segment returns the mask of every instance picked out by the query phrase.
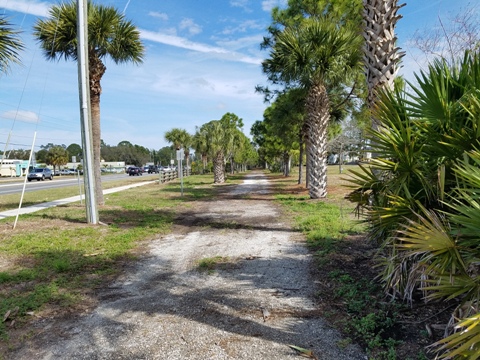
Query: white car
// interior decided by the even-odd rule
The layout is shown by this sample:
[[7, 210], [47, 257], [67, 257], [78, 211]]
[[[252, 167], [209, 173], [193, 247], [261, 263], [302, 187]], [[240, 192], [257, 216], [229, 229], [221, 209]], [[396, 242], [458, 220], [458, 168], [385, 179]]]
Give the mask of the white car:
[[38, 181], [48, 179], [53, 180], [53, 174], [51, 170], [47, 168], [35, 168], [31, 170], [27, 176], [27, 180], [29, 181], [36, 180]]

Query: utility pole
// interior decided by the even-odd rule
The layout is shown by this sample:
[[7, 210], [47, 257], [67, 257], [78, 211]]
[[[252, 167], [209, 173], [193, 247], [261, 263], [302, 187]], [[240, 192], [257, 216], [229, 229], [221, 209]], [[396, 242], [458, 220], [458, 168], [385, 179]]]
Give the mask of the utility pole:
[[87, 220], [88, 224], [98, 224], [98, 210], [96, 201], [93, 162], [93, 150], [91, 128], [90, 93], [89, 84], [88, 44], [88, 23], [87, 0], [77, 0], [77, 32], [78, 46], [77, 50], [78, 58], [79, 100], [80, 101], [82, 146], [84, 159], [84, 177], [85, 197]]

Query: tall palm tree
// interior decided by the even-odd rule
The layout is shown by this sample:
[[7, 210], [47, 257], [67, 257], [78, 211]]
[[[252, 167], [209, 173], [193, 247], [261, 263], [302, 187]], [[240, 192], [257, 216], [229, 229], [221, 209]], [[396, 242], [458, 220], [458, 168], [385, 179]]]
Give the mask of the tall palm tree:
[[[398, 10], [406, 4], [398, 5], [398, 0], [363, 0], [364, 8], [363, 15], [365, 24], [363, 34], [365, 40], [364, 49], [364, 63], [368, 89], [367, 103], [370, 109], [374, 106], [377, 92], [380, 89], [384, 89], [393, 90], [394, 82], [398, 69], [398, 65], [404, 54], [396, 44], [395, 28], [398, 21], [402, 16], [398, 14]], [[372, 118], [372, 127], [377, 128], [379, 124]]]
[[192, 144], [192, 137], [186, 130], [178, 128], [174, 128], [169, 131], [165, 133], [165, 140], [173, 144], [176, 150], [184, 149], [184, 154], [186, 162], [188, 168], [188, 162], [190, 151]]
[[10, 67], [10, 63], [20, 63], [19, 53], [24, 47], [21, 41], [18, 36], [19, 32], [12, 29], [10, 24], [6, 18], [0, 16], [0, 72], [7, 73]]
[[166, 141], [170, 142], [174, 146], [176, 150], [180, 150], [182, 147], [182, 140], [181, 142], [183, 132], [187, 132], [185, 130], [177, 128], [174, 128], [169, 131], [166, 132], [164, 137]]
[[214, 184], [220, 184], [225, 182], [225, 159], [226, 149], [228, 148], [231, 141], [230, 137], [223, 125], [218, 119], [202, 125], [202, 130], [205, 134], [208, 146], [208, 152], [213, 161]]
[[47, 165], [51, 165], [54, 167], [54, 171], [55, 173], [55, 169], [58, 165], [58, 169], [60, 169], [60, 166], [65, 165], [68, 163], [68, 159], [69, 157], [68, 152], [64, 147], [60, 146], [55, 146], [50, 149], [49, 149], [46, 157], [46, 161]]
[[214, 177], [214, 184], [225, 183], [225, 161], [226, 157], [232, 150], [236, 132], [239, 131], [238, 126], [242, 126], [242, 120], [232, 113], [225, 113], [220, 120], [213, 120], [203, 125], [200, 129], [201, 136], [205, 137], [206, 141], [208, 155], [212, 158]]
[[308, 137], [307, 160], [308, 164], [309, 192], [311, 198], [323, 198], [327, 196], [327, 154], [326, 150], [328, 131], [328, 126], [330, 119], [330, 100], [328, 94], [328, 88], [348, 81], [360, 63], [360, 50], [361, 38], [354, 29], [346, 25], [340, 26], [328, 18], [310, 18], [305, 20], [298, 26], [288, 27], [277, 35], [270, 54], [270, 58], [262, 62], [263, 70], [272, 83], [305, 87], [307, 94], [305, 103], [306, 109], [306, 120], [309, 132]]
[[192, 139], [193, 143], [192, 147], [193, 147], [196, 153], [201, 155], [203, 172], [205, 172], [205, 170], [207, 163], [208, 147], [207, 140], [205, 132], [200, 129], [201, 128], [196, 127], [196, 131]]
[[[101, 80], [106, 70], [104, 60], [109, 56], [116, 64], [131, 62], [138, 64], [142, 63], [144, 54], [144, 47], [140, 39], [140, 33], [132, 23], [125, 18], [123, 14], [113, 7], [94, 4], [89, 0], [88, 5], [88, 52], [92, 130], [94, 170], [97, 203], [102, 206], [104, 202], [101, 181], [100, 155], [101, 141], [100, 110]], [[34, 35], [39, 42], [46, 58], [50, 60], [58, 60], [62, 58], [77, 61], [77, 2], [74, 0], [70, 2], [52, 6], [49, 13], [49, 17], [45, 20], [39, 19], [34, 27]]]

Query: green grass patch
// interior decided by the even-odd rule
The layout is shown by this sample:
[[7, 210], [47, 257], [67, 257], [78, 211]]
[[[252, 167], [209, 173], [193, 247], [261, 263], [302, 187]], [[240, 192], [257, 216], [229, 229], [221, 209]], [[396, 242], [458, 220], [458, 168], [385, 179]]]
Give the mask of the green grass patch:
[[[184, 181], [184, 197], [180, 193], [180, 183], [176, 180], [166, 184], [155, 183], [111, 194], [105, 195], [105, 206], [99, 208], [99, 218], [105, 225], [92, 226], [85, 223], [85, 208], [78, 203], [74, 203], [20, 216], [16, 230], [11, 229], [12, 219], [2, 219], [0, 224], [5, 230], [0, 233], [0, 256], [9, 266], [0, 270], [0, 316], [4, 316], [8, 310], [19, 309], [14, 318], [0, 323], [0, 339], [8, 341], [8, 325], [13, 319], [19, 325], [25, 320], [28, 312], [40, 312], [50, 306], [71, 307], [82, 301], [84, 294], [103, 286], [121, 271], [124, 263], [135, 259], [135, 250], [139, 244], [169, 232], [177, 212], [191, 205], [193, 200], [214, 196], [217, 187], [212, 186], [213, 179], [212, 175], [186, 177]], [[72, 189], [41, 191], [41, 194], [32, 193], [33, 202], [74, 195], [78, 187]], [[107, 182], [112, 186], [119, 186], [118, 182]]]
[[200, 271], [205, 271], [209, 273], [210, 274], [214, 272], [215, 270], [224, 265], [229, 261], [228, 257], [216, 256], [212, 257], [209, 257], [198, 260], [197, 265], [197, 269]]
[[[349, 254], [351, 244], [347, 240], [348, 236], [361, 234], [365, 231], [364, 225], [355, 218], [353, 212], [354, 206], [343, 198], [348, 191], [345, 186], [344, 175], [357, 166], [344, 166], [342, 174], [338, 173], [338, 167], [329, 167], [328, 190], [330, 194], [327, 199], [319, 200], [310, 200], [306, 190], [302, 192], [294, 177], [275, 180], [276, 192], [281, 195], [276, 195], [276, 199], [282, 206], [288, 217], [293, 219], [294, 227], [305, 235], [307, 244], [315, 256], [319, 268], [323, 274], [328, 274], [328, 297], [333, 303], [342, 305], [333, 306], [331, 310], [331, 318], [335, 321], [342, 319], [338, 324], [343, 332], [347, 333], [349, 338], [353, 338], [364, 345], [371, 359], [384, 360], [396, 359], [396, 348], [399, 342], [394, 330], [399, 327], [397, 316], [400, 305], [385, 302], [382, 295], [383, 291], [380, 285], [371, 277], [363, 277], [354, 264], [347, 265], [338, 260], [353, 256]], [[325, 294], [318, 293], [320, 298]], [[332, 258], [338, 259], [333, 262]]]

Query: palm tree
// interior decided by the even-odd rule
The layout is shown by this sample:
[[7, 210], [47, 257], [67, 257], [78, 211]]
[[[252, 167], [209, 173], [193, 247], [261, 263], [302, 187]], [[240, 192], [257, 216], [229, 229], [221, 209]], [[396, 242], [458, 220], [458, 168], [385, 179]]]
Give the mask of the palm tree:
[[203, 172], [204, 174], [205, 170], [207, 163], [207, 157], [208, 147], [207, 140], [205, 132], [200, 129], [201, 128], [196, 127], [196, 131], [193, 137], [192, 142], [192, 146], [197, 154], [200, 154], [202, 159], [202, 166]]
[[[117, 64], [131, 62], [138, 64], [142, 63], [144, 54], [144, 47], [140, 39], [140, 33], [132, 23], [113, 7], [94, 4], [89, 0], [88, 5], [88, 50], [92, 132], [94, 171], [97, 203], [102, 206], [104, 202], [101, 181], [101, 155], [100, 151], [101, 145], [100, 110], [101, 80], [106, 70], [103, 60], [109, 57]], [[40, 43], [46, 58], [50, 60], [57, 60], [61, 58], [77, 60], [77, 12], [76, 1], [52, 6], [49, 18], [44, 20], [39, 19], [34, 27], [34, 35]]]
[[180, 150], [182, 147], [182, 139], [187, 130], [185, 130], [178, 128], [174, 128], [167, 132], [166, 132], [164, 137], [166, 141], [170, 142], [174, 146], [176, 150]]
[[438, 343], [440, 351], [448, 351], [441, 358], [467, 358], [480, 349], [480, 279], [478, 273], [480, 218], [479, 205], [480, 176], [480, 96], [477, 90], [480, 86], [480, 54], [468, 53], [451, 67], [446, 60], [438, 60], [429, 66], [428, 71], [416, 75], [416, 84], [408, 83], [411, 93], [400, 89], [379, 92], [374, 114], [380, 125], [378, 130], [371, 130], [375, 152], [380, 156], [372, 160], [370, 167], [361, 167], [352, 181], [357, 189], [348, 196], [365, 208], [370, 227], [369, 238], [378, 241], [381, 246], [384, 263], [382, 278], [386, 291], [393, 295], [399, 295], [411, 301], [416, 291], [423, 290], [426, 300], [446, 299], [458, 302], [457, 312], [452, 314], [452, 323], [459, 321], [454, 327], [459, 331]]
[[199, 131], [200, 135], [197, 135], [205, 138], [204, 142], [206, 145], [206, 153], [212, 158], [214, 175], [214, 184], [225, 183], [225, 162], [226, 156], [232, 152], [233, 144], [235, 139], [235, 135], [243, 124], [242, 119], [232, 113], [225, 113], [220, 120], [214, 120], [202, 125]]
[[54, 168], [54, 172], [55, 174], [55, 169], [58, 165], [58, 169], [60, 169], [60, 166], [65, 165], [68, 163], [69, 155], [67, 150], [61, 146], [55, 146], [50, 149], [49, 149], [47, 154], [46, 157], [46, 161], [47, 165], [52, 165]]
[[0, 17], [0, 72], [7, 73], [9, 69], [11, 63], [20, 63], [19, 51], [23, 50], [24, 46], [18, 36], [19, 32], [12, 29], [10, 24], [5, 17]]
[[190, 149], [192, 145], [192, 137], [186, 130], [178, 128], [174, 128], [169, 131], [165, 133], [165, 140], [172, 143], [176, 150], [184, 149], [184, 153], [187, 169], [189, 164], [189, 159]]
[[307, 160], [308, 164], [309, 192], [311, 198], [323, 198], [327, 196], [326, 182], [327, 174], [327, 154], [326, 149], [329, 123], [330, 119], [330, 101], [327, 88], [348, 81], [360, 63], [360, 50], [361, 39], [353, 28], [346, 25], [340, 26], [328, 18], [307, 18], [300, 25], [293, 27], [288, 27], [277, 35], [270, 54], [270, 58], [264, 61], [262, 65], [264, 72], [274, 84], [284, 83], [288, 86], [298, 86], [306, 88], [306, 120], [309, 132], [308, 137]]
[[217, 184], [225, 183], [225, 155], [231, 141], [231, 137], [223, 125], [218, 119], [202, 125], [201, 130], [203, 133], [204, 131], [208, 146], [208, 151], [213, 163], [214, 183]]
[[[396, 12], [406, 4], [398, 5], [398, 0], [363, 0], [364, 6], [363, 16], [365, 25], [363, 35], [365, 40], [364, 49], [364, 63], [368, 89], [367, 104], [370, 109], [374, 106], [377, 91], [382, 88], [392, 90], [394, 85], [394, 80], [398, 70], [398, 65], [404, 54], [400, 50], [396, 45], [395, 28], [397, 21], [403, 17]], [[372, 126], [377, 129], [378, 123], [372, 118]]]

